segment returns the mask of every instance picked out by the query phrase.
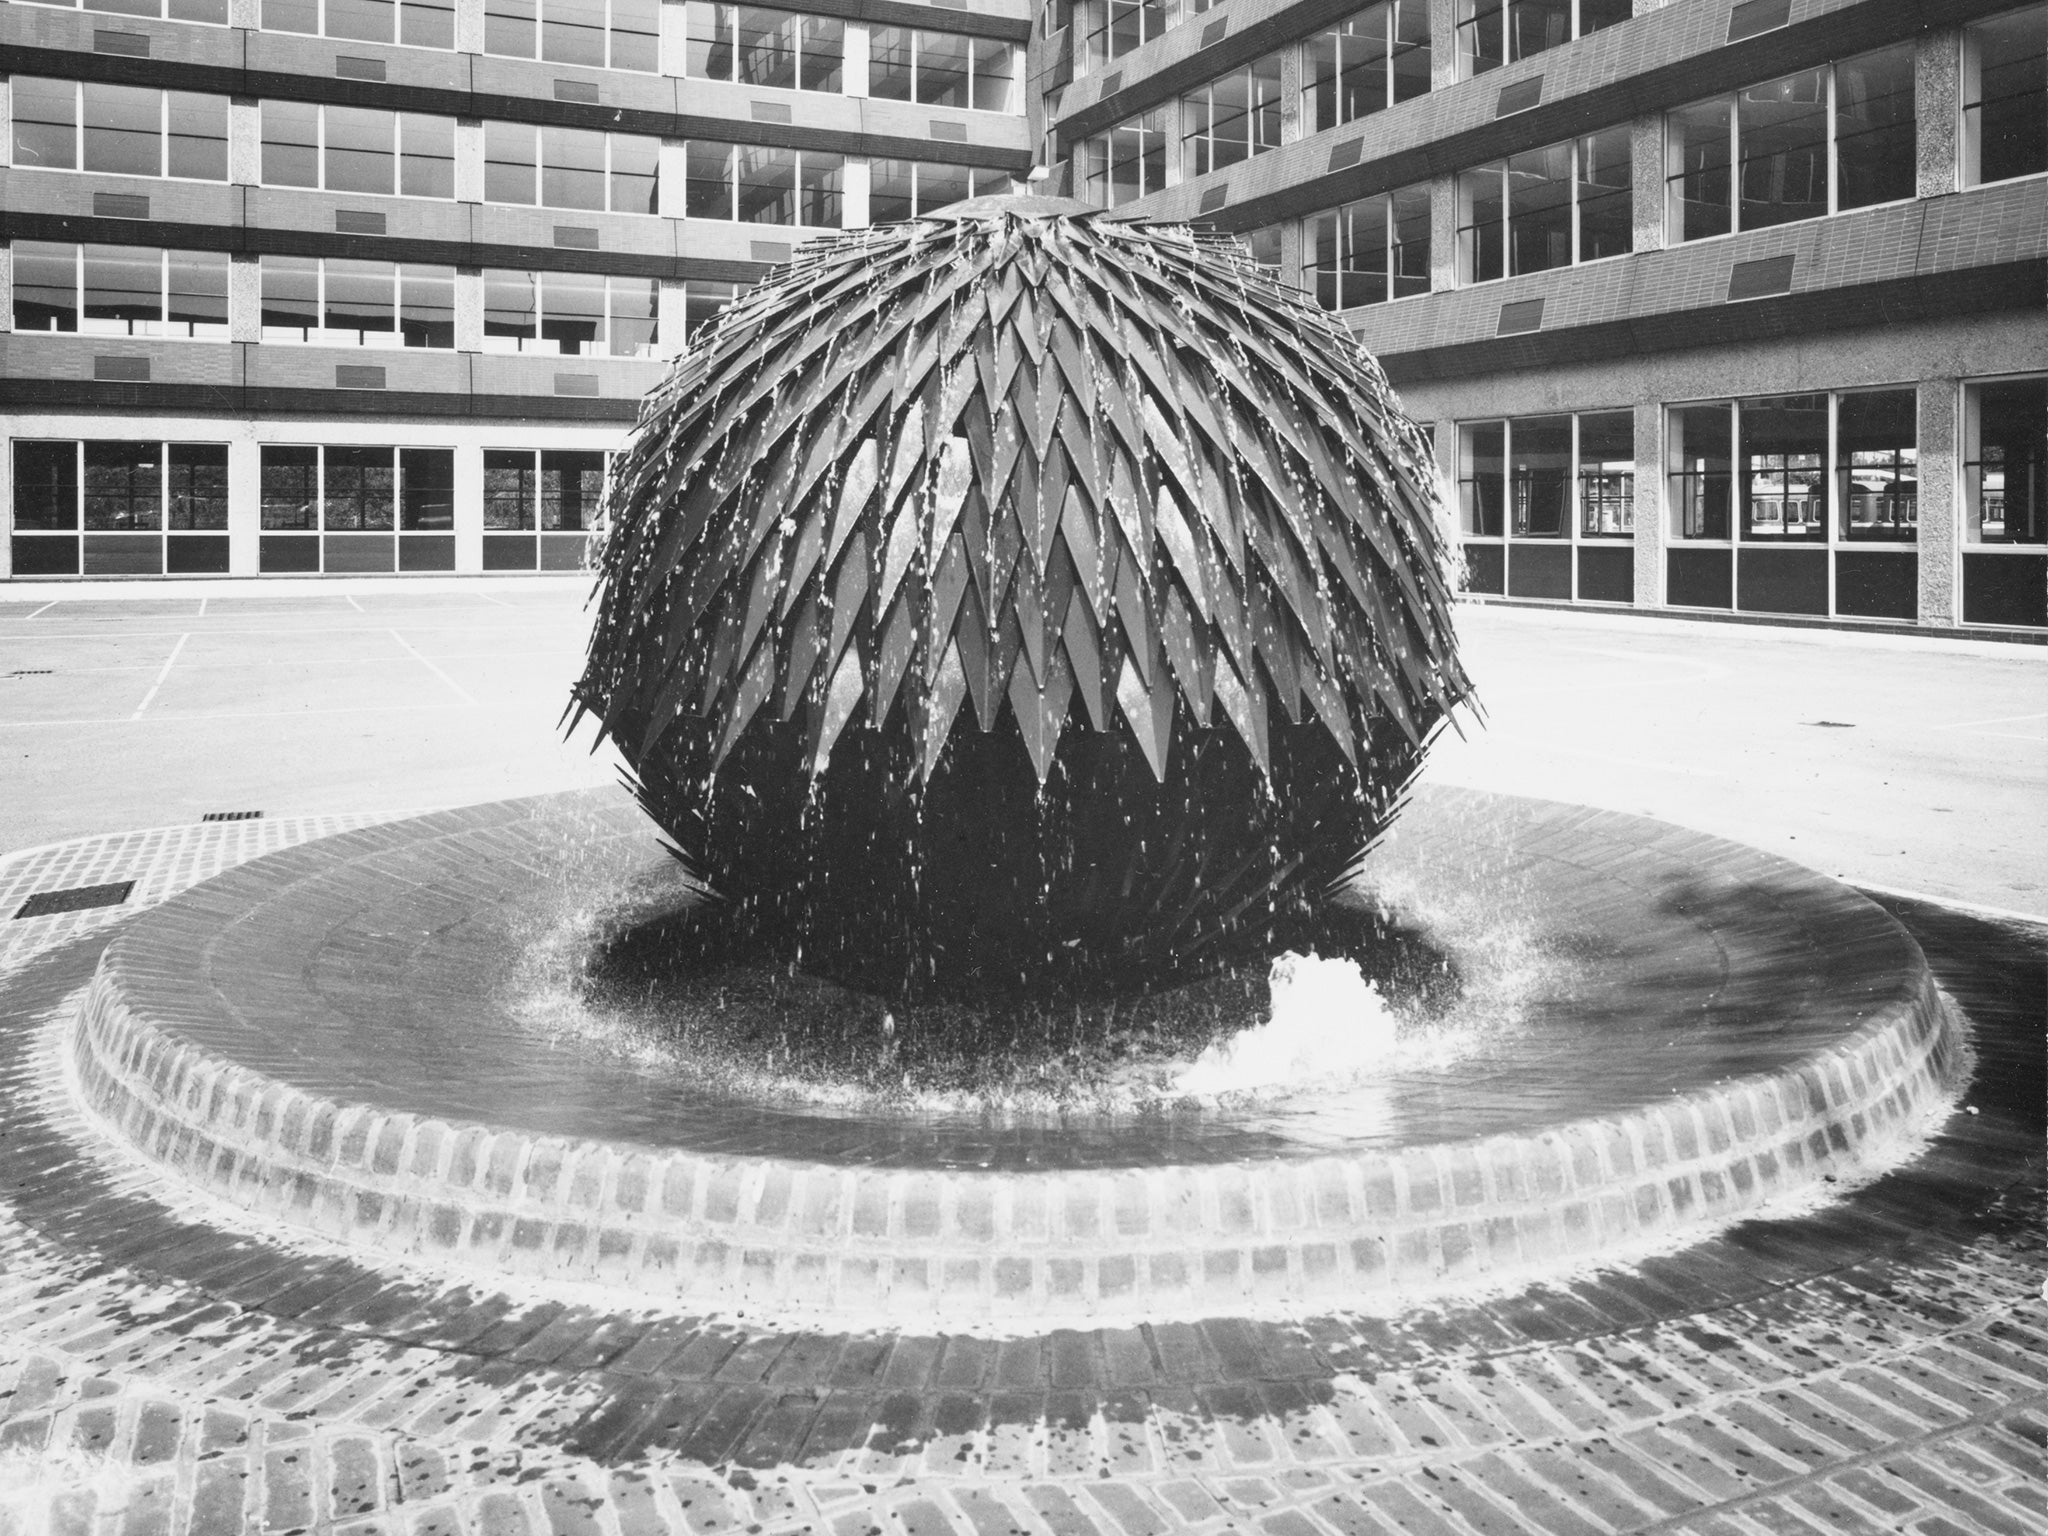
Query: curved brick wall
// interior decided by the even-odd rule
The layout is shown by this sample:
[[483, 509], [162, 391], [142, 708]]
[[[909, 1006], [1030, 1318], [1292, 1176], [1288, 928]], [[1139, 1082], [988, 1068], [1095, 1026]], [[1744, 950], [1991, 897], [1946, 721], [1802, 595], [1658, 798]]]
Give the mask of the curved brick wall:
[[[448, 877], [451, 849], [475, 859], [518, 854], [518, 827], [547, 821], [547, 801], [427, 816], [254, 861], [142, 916], [110, 946], [76, 1019], [75, 1058], [83, 1093], [102, 1121], [150, 1160], [256, 1215], [368, 1248], [501, 1273], [593, 1281], [693, 1308], [1038, 1328], [1068, 1322], [1333, 1309], [1653, 1243], [1753, 1208], [1893, 1146], [1915, 1113], [1938, 1105], [1958, 1077], [1960, 1040], [1916, 947], [1887, 915], [1845, 888], [1750, 850], [1624, 817], [1575, 811], [1501, 865], [1517, 891], [1550, 866], [1584, 882], [1589, 826], [1613, 845], [1655, 840], [1666, 867], [1683, 866], [1672, 838], [1698, 851], [1699, 886], [1767, 903], [1773, 940], [1811, 987], [1786, 1014], [1774, 1065], [1644, 1102], [1498, 1134], [1407, 1146], [1295, 1147], [1253, 1160], [1168, 1163], [1143, 1150], [1052, 1167], [976, 1168], [896, 1156], [888, 1165], [808, 1156], [804, 1135], [769, 1124], [747, 1149], [684, 1119], [667, 1145], [559, 1135], [356, 1101], [308, 1067], [296, 1083], [233, 1058], [220, 1044], [267, 1038], [288, 1059], [293, 1026], [315, 1035], [336, 1021], [309, 1004], [297, 959], [256, 975], [223, 968], [222, 957], [261, 951], [264, 930], [291, 956], [293, 933], [331, 936], [351, 912], [331, 877], [380, 860], [419, 859], [406, 910], [423, 935], [459, 930], [481, 897]], [[1472, 825], [1498, 797], [1452, 796], [1447, 824]], [[436, 942], [424, 936], [407, 951], [431, 975]]]

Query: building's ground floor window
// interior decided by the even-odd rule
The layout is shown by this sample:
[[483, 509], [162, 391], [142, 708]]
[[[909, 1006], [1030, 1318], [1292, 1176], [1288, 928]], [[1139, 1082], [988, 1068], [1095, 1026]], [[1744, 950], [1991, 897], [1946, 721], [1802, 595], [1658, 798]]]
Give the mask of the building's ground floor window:
[[17, 439], [13, 446], [11, 565], [15, 576], [107, 576], [224, 573], [228, 571], [227, 445], [219, 443], [136, 440]]
[[259, 570], [264, 573], [344, 573], [455, 570], [453, 449], [383, 445], [265, 444], [260, 449], [260, 513]]
[[1918, 612], [1918, 496], [1917, 391], [1906, 388], [1757, 397], [1672, 406], [1666, 418], [1668, 536], [1666, 598], [1670, 605], [1751, 612], [1912, 620]]
[[1622, 410], [1463, 422], [1458, 427], [1458, 489], [1469, 590], [1487, 594], [1554, 600], [1625, 604], [1634, 601], [1634, 412]]
[[574, 570], [581, 566], [588, 532], [595, 527], [605, 481], [606, 453], [588, 450], [485, 449], [483, 459], [484, 570]]
[[1965, 623], [2029, 626], [2048, 626], [2048, 374], [2027, 377], [1966, 382], [1962, 400], [1962, 525], [1961, 611]]

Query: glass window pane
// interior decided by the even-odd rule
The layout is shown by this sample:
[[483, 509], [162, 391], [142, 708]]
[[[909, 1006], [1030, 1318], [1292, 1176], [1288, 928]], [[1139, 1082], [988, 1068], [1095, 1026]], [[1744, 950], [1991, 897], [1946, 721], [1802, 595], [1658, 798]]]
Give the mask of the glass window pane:
[[1738, 423], [1743, 469], [1739, 486], [1742, 538], [1774, 542], [1826, 540], [1826, 510], [1827, 396], [1816, 394], [1746, 400], [1739, 403]]
[[1498, 537], [1503, 530], [1506, 487], [1505, 461], [1506, 449], [1506, 425], [1499, 421], [1463, 424], [1460, 428], [1460, 460], [1461, 528], [1467, 536]]
[[1505, 0], [1460, 0], [1457, 31], [1462, 78], [1469, 78], [1499, 67], [1505, 62]]
[[79, 516], [78, 444], [74, 441], [17, 440], [14, 447], [13, 526], [18, 531], [55, 532], [77, 531]]
[[[261, 321], [263, 340], [307, 339], [305, 332], [318, 328], [321, 322], [319, 296], [319, 262], [317, 258], [270, 255], [260, 257]], [[290, 334], [273, 334], [274, 330]]]
[[394, 333], [396, 329], [396, 267], [392, 263], [359, 261], [332, 258], [325, 260], [325, 301], [323, 321], [326, 330], [348, 333]]
[[792, 224], [796, 222], [796, 155], [794, 151], [762, 146], [738, 146], [736, 152], [737, 165], [737, 213], [740, 221], [773, 224]]
[[732, 304], [739, 290], [736, 284], [692, 279], [684, 285], [684, 316], [686, 341], [694, 341]]
[[18, 167], [77, 169], [78, 86], [75, 82], [16, 75], [12, 81], [13, 137], [13, 163]]
[[484, 527], [490, 531], [529, 531], [534, 528], [537, 487], [537, 454], [527, 450], [486, 449], [484, 455]]
[[919, 32], [917, 36], [916, 95], [919, 102], [943, 107], [966, 108], [972, 104], [970, 77], [972, 47], [971, 40], [963, 35], [939, 32]]
[[686, 144], [686, 217], [725, 220], [734, 219], [735, 164], [735, 146], [722, 142], [691, 140]]
[[163, 253], [159, 249], [98, 245], [83, 246], [82, 328], [100, 333], [153, 334], [162, 318]]
[[651, 357], [655, 355], [658, 341], [659, 300], [658, 282], [652, 278], [614, 276], [607, 279], [608, 309], [609, 355], [621, 357]]
[[734, 53], [735, 9], [732, 5], [705, 3], [701, 0], [689, 0], [687, 7], [687, 39], [686, 72], [691, 77], [730, 81], [734, 77]]
[[1633, 413], [1620, 412], [1582, 414], [1578, 419], [1580, 533], [1583, 538], [1625, 538], [1633, 536], [1634, 498]]
[[1425, 185], [1397, 190], [1391, 195], [1392, 247], [1390, 258], [1393, 298], [1429, 293], [1431, 278], [1431, 214], [1429, 192]]
[[325, 107], [325, 188], [330, 191], [389, 195], [396, 190], [396, 114], [379, 110], [329, 106]]
[[610, 68], [646, 72], [658, 72], [661, 0], [611, 0]]
[[538, 340], [538, 279], [535, 273], [500, 269], [485, 269], [484, 274], [484, 336], [486, 350], [518, 351], [521, 343]]
[[455, 345], [454, 304], [455, 277], [453, 267], [407, 264], [399, 268], [400, 305], [399, 324], [405, 347], [448, 349]]
[[1568, 416], [1522, 418], [1509, 422], [1509, 445], [1512, 463], [1510, 479], [1510, 531], [1515, 538], [1568, 538], [1568, 486], [1571, 473], [1572, 419]]
[[83, 170], [153, 177], [162, 176], [163, 93], [158, 90], [87, 82], [83, 86]]
[[1739, 155], [1739, 229], [1753, 229], [1823, 215], [1828, 211], [1825, 70], [1815, 69], [1740, 91], [1736, 96]]
[[401, 150], [400, 189], [403, 195], [449, 199], [454, 197], [454, 119], [406, 112], [400, 115]]
[[326, 16], [326, 36], [345, 39], [390, 43], [396, 40], [396, 8], [392, 0], [324, 0]]
[[262, 178], [264, 185], [310, 187], [319, 186], [318, 140], [320, 108], [316, 105], [267, 99], [261, 103], [262, 154]]
[[168, 527], [174, 531], [224, 531], [228, 525], [228, 450], [226, 444], [172, 443], [168, 449]]
[[167, 318], [175, 334], [221, 338], [227, 337], [230, 260], [225, 252], [170, 251], [167, 263]]
[[261, 11], [261, 30], [316, 35], [319, 31], [319, 0], [263, 0]]
[[1838, 210], [1913, 197], [1916, 179], [1913, 44], [1907, 43], [1843, 62], [1835, 67], [1836, 154], [1839, 175]]
[[1428, 0], [1397, 0], [1393, 21], [1393, 49], [1391, 61], [1392, 97], [1397, 104], [1426, 94], [1430, 90], [1432, 70]]
[[923, 164], [918, 167], [918, 214], [927, 215], [972, 196], [972, 175], [968, 168], [941, 164]]
[[843, 156], [818, 151], [805, 151], [801, 156], [800, 199], [797, 220], [800, 224], [825, 228], [839, 228], [843, 222]]
[[486, 121], [484, 125], [485, 155], [485, 201], [498, 203], [532, 205], [536, 195], [536, 130], [532, 125]]
[[89, 531], [157, 531], [163, 527], [163, 474], [162, 445], [157, 442], [87, 440], [83, 446], [83, 492], [84, 528]]
[[800, 87], [804, 90], [834, 92], [842, 90], [845, 45], [844, 40], [845, 23], [838, 18], [807, 16], [802, 18], [800, 36]]
[[1992, 182], [2048, 170], [2048, 9], [2037, 4], [1968, 28], [1966, 46], [1971, 88], [1966, 92], [1966, 155], [1972, 168], [1971, 183]]
[[1509, 60], [1518, 60], [1560, 46], [1571, 39], [1573, 0], [1509, 0], [1507, 11], [1507, 43]]
[[1968, 427], [1965, 487], [1968, 537], [1975, 542], [2040, 544], [2048, 540], [2048, 377], [1973, 385], [1967, 393]]
[[548, 272], [540, 275], [541, 311], [541, 340], [552, 344], [541, 349], [563, 355], [593, 355], [602, 350], [604, 317], [606, 312], [605, 281], [602, 276]]
[[1509, 238], [1509, 273], [1517, 274], [1540, 271], [1570, 264], [1573, 258], [1573, 229], [1571, 199], [1573, 175], [1573, 145], [1566, 143], [1512, 155], [1507, 162]]
[[331, 531], [389, 532], [395, 527], [396, 492], [394, 447], [388, 446], [328, 446], [324, 451], [325, 460], [322, 505], [322, 528]]
[[1724, 98], [1676, 110], [1667, 117], [1668, 190], [1667, 220], [1673, 238], [1683, 241], [1727, 233], [1732, 227], [1731, 103]]
[[401, 42], [406, 45], [452, 50], [454, 42], [454, 8], [451, 0], [405, 0], [400, 17]]
[[1839, 398], [1837, 413], [1838, 480], [1843, 537], [1855, 540], [1913, 540], [1917, 530], [1917, 395], [1913, 389], [1845, 394]]
[[399, 451], [399, 526], [402, 531], [452, 531], [454, 523], [453, 449], [405, 448]]
[[173, 91], [168, 93], [167, 114], [169, 127], [168, 172], [171, 177], [222, 182], [227, 180], [229, 98], [224, 96]]
[[874, 224], [897, 222], [916, 215], [916, 166], [914, 162], [900, 159], [874, 159], [870, 163], [869, 219]]
[[1461, 276], [1468, 282], [1486, 281], [1506, 275], [1506, 239], [1503, 167], [1497, 164], [1462, 173], [1458, 178]]
[[875, 26], [870, 29], [869, 95], [878, 99], [908, 101], [914, 100], [914, 77], [915, 35], [912, 28], [892, 26]]
[[484, 49], [487, 54], [530, 59], [537, 56], [537, 0], [485, 0], [485, 22]]
[[565, 209], [604, 210], [606, 206], [605, 163], [605, 136], [602, 132], [545, 126], [540, 130], [541, 154], [541, 206]]
[[1017, 50], [1012, 43], [977, 39], [972, 45], [972, 106], [978, 110], [1012, 113], [1018, 110], [1016, 82], [1017, 66]]
[[318, 449], [309, 445], [263, 445], [259, 450], [260, 524], [265, 531], [309, 531], [317, 528], [318, 486]]
[[1732, 409], [1726, 402], [1675, 408], [1669, 413], [1668, 450], [1670, 455], [1673, 534], [1680, 539], [1729, 539], [1733, 458]]
[[796, 54], [798, 17], [792, 13], [752, 6], [737, 7], [736, 35], [737, 53], [737, 78], [741, 84], [794, 90], [797, 84]]
[[1580, 141], [1577, 190], [1578, 260], [1589, 261], [1629, 252], [1633, 246], [1632, 176], [1630, 130], [1622, 127], [1589, 136]]
[[15, 241], [13, 245], [13, 326], [17, 332], [76, 332], [78, 327], [79, 246], [31, 241]]
[[547, 0], [542, 16], [541, 55], [546, 61], [599, 68], [606, 67], [606, 0]]
[[545, 531], [578, 531], [592, 527], [603, 490], [604, 454], [596, 451], [543, 451], [540, 455], [540, 484], [541, 528]]
[[635, 135], [609, 134], [609, 150], [611, 159], [610, 206], [613, 212], [653, 215], [657, 213], [659, 140]]

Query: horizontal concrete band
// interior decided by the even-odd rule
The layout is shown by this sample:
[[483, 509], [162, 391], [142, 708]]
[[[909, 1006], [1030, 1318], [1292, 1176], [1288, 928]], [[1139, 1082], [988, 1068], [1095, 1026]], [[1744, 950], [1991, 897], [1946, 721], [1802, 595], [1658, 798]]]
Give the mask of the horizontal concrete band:
[[[243, 867], [245, 901], [219, 901], [215, 883], [165, 905], [111, 946], [76, 1018], [75, 1059], [84, 1098], [113, 1132], [181, 1180], [265, 1218], [378, 1251], [489, 1271], [605, 1284], [691, 1308], [1039, 1327], [1072, 1321], [1328, 1309], [1665, 1242], [1884, 1155], [1959, 1078], [1960, 1038], [1915, 946], [1899, 932], [1895, 972], [1866, 982], [1846, 1027], [1792, 1065], [1712, 1083], [1639, 1109], [1466, 1141], [1196, 1164], [1003, 1170], [884, 1167], [546, 1135], [345, 1101], [278, 1081], [190, 1038], [212, 1001], [144, 930], [153, 918], [229, 929], [265, 886], [263, 866], [302, 867], [319, 845]], [[1840, 887], [1814, 883], [1836, 931], [1858, 903], [1875, 924], [1892, 920]], [[402, 825], [430, 841], [449, 813]]]

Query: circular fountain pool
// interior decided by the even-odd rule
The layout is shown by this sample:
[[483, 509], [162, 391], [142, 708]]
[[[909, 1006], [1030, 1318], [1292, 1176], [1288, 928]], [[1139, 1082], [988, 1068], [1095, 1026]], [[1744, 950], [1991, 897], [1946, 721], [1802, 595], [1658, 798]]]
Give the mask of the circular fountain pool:
[[346, 834], [252, 861], [142, 915], [109, 947], [75, 1023], [76, 1080], [91, 1109], [127, 1144], [203, 1192], [331, 1238], [442, 1265], [605, 1284], [692, 1309], [1032, 1328], [1070, 1320], [1340, 1308], [1663, 1244], [1896, 1154], [1959, 1075], [1961, 1039], [1910, 936], [1848, 888], [1765, 854], [1633, 817], [1459, 790], [1419, 792], [1354, 892], [1454, 968], [1462, 985], [1370, 1074], [1240, 1099], [1154, 1103], [1136, 1115], [925, 1113], [915, 1101], [747, 1096], [663, 1068], [664, 1050], [581, 1023], [573, 999], [544, 1008], [547, 949], [627, 890], [660, 901], [672, 866], [635, 810], [600, 792], [480, 806]]

